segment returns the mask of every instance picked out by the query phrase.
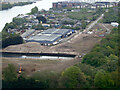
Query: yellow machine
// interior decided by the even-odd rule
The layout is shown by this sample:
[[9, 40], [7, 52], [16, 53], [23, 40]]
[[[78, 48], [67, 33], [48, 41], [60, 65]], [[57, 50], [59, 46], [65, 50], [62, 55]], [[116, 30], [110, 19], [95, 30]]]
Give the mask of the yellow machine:
[[40, 21], [40, 24], [42, 24], [42, 21]]
[[20, 65], [19, 73], [20, 75], [22, 71], [22, 67]]

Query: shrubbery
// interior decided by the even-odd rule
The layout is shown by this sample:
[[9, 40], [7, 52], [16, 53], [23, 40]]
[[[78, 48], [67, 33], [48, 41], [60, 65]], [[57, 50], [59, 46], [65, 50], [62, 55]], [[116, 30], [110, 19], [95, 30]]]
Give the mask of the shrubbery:
[[2, 35], [2, 40], [0, 41], [2, 44], [2, 48], [4, 48], [10, 45], [22, 44], [23, 42], [23, 38], [20, 36], [16, 34], [10, 34], [6, 32], [3, 32]]

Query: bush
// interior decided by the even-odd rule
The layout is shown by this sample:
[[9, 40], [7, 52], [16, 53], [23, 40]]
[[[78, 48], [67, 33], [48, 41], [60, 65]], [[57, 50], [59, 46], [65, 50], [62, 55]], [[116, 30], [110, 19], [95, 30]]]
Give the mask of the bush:
[[21, 36], [14, 34], [4, 33], [2, 39], [2, 48], [4, 48], [10, 45], [22, 44], [23, 42], [23, 38]]
[[38, 72], [33, 74], [31, 78], [35, 80], [37, 82], [41, 84], [43, 85], [39, 88], [56, 88], [58, 85], [59, 74], [55, 72], [45, 71], [43, 72]]
[[16, 67], [12, 64], [8, 64], [8, 67], [4, 69], [3, 74], [4, 80], [8, 82], [12, 82], [16, 80], [17, 80], [17, 76]]
[[92, 66], [98, 67], [106, 63], [107, 62], [104, 58], [104, 55], [102, 53], [98, 52], [90, 52], [90, 53], [84, 56], [83, 59], [82, 63], [84, 63], [88, 64]]
[[62, 74], [60, 78], [60, 81], [59, 86], [65, 88], [85, 88], [86, 86], [86, 89], [89, 85], [84, 74], [84, 72], [83, 74], [79, 68], [75, 66], [72, 66], [68, 68], [63, 72], [62, 73]]
[[96, 87], [99, 88], [110, 88], [114, 86], [114, 80], [113, 82], [112, 78], [110, 74], [103, 71], [101, 72], [100, 70], [96, 75], [94, 81]]

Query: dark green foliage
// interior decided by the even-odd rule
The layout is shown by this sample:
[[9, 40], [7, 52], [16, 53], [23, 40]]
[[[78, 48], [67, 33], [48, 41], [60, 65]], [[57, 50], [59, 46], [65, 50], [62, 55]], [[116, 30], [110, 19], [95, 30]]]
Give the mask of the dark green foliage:
[[[92, 66], [98, 67], [105, 64], [110, 63], [109, 61], [113, 62], [110, 58], [114, 59], [112, 58], [117, 58], [118, 58], [119, 54], [118, 56], [118, 42], [119, 40], [117, 31], [119, 30], [113, 29], [110, 35], [107, 35], [106, 38], [102, 39], [100, 44], [95, 46], [92, 50], [91, 52], [84, 56], [83, 61], [81, 62], [88, 64], [90, 64]], [[115, 63], [117, 60], [118, 59], [116, 59]], [[113, 57], [110, 56], [111, 54], [112, 56]]]
[[86, 28], [87, 24], [85, 21], [80, 22], [82, 23], [81, 28], [84, 29]]
[[22, 23], [22, 27], [19, 28], [21, 29], [25, 30], [23, 29], [28, 29], [28, 27], [23, 24]]
[[109, 56], [110, 54], [114, 54], [118, 56], [119, 56], [118, 53], [118, 45], [120, 44], [118, 44], [120, 40], [118, 37], [118, 30], [115, 30], [115, 29], [111, 32], [113, 33], [107, 36], [106, 37], [106, 38], [101, 41], [101, 46], [100, 44], [101, 50], [101, 51], [104, 55]]
[[2, 44], [2, 48], [4, 48], [10, 45], [22, 44], [23, 42], [23, 40], [21, 36], [15, 34], [3, 33], [2, 34], [2, 42], [1, 40]]
[[49, 71], [45, 71], [43, 72], [38, 72], [33, 74], [31, 78], [32, 78], [37, 82], [42, 84], [43, 85], [42, 88], [56, 88], [58, 86], [59, 74], [55, 72], [50, 71], [52, 72]]
[[93, 17], [90, 19], [93, 21], [95, 21], [99, 16], [105, 12], [105, 9], [103, 8], [97, 8], [95, 13], [93, 13]]
[[47, 21], [47, 19], [45, 17], [41, 16], [39, 16], [35, 17], [39, 20], [39, 24], [42, 20], [42, 23], [46, 23]]
[[90, 64], [92, 66], [98, 67], [106, 63], [107, 61], [103, 59], [104, 57], [104, 55], [102, 53], [98, 52], [92, 52], [84, 56], [82, 63]]
[[16, 27], [16, 23], [12, 22], [10, 23], [6, 23], [4, 28], [3, 28], [2, 32], [8, 32], [9, 27], [11, 29], [17, 28]]
[[2, 32], [8, 32], [8, 29], [20, 29], [20, 24], [22, 26], [21, 29], [26, 29], [26, 26], [25, 28], [24, 23], [27, 23], [29, 21], [27, 19], [23, 18], [13, 18], [13, 22], [7, 23], [6, 23], [4, 28], [3, 28]]
[[108, 12], [106, 12], [104, 16], [103, 21], [105, 23], [118, 22], [118, 8], [110, 8]]
[[[119, 29], [115, 28], [114, 28], [111, 33], [111, 34], [106, 36], [106, 38], [102, 39], [101, 43], [97, 45], [93, 48], [91, 52], [84, 56], [82, 63], [75, 65], [77, 66], [83, 71], [86, 76], [88, 81], [91, 83], [94, 82], [91, 86], [93, 86], [93, 88], [95, 83], [95, 87], [99, 88], [111, 88], [115, 87], [115, 88], [119, 86], [120, 84], [120, 83], [117, 79], [119, 79], [119, 74], [117, 77], [117, 73], [119, 73], [119, 71], [115, 71], [119, 68], [118, 65], [119, 58], [118, 47], [118, 43], [120, 40], [120, 38], [118, 38], [118, 33]], [[92, 69], [90, 66], [86, 66], [89, 65], [97, 67]], [[92, 77], [91, 71], [94, 75]], [[96, 74], [96, 71], [100, 71], [98, 72]], [[115, 74], [115, 76], [113, 76], [111, 75]]]
[[34, 25], [33, 24], [32, 29], [40, 30], [44, 30], [44, 27], [40, 24], [36, 25]]
[[114, 87], [120, 88], [120, 71], [119, 70], [120, 67], [118, 67], [118, 69], [117, 69], [113, 72], [111, 74], [112, 79], [114, 82]]
[[27, 20], [23, 18], [13, 18], [13, 22], [17, 25], [20, 25], [26, 22], [27, 22]]
[[99, 88], [110, 88], [114, 86], [114, 80], [113, 82], [112, 78], [110, 74], [103, 71], [99, 71], [95, 76], [94, 82], [96, 87]]
[[13, 29], [15, 29], [17, 27], [16, 23], [12, 22], [10, 23], [8, 28]]
[[74, 65], [80, 68], [82, 72], [84, 72], [85, 75], [90, 75], [88, 76], [94, 77], [97, 71], [97, 69], [96, 68], [86, 64], [81, 63]]
[[107, 64], [106, 62], [106, 64], [99, 67], [98, 69], [103, 69], [107, 72], [111, 72], [115, 71], [118, 67], [118, 57], [112, 54], [110, 56], [105, 58], [108, 62]]
[[3, 28], [2, 32], [7, 32], [9, 28], [10, 29], [14, 29], [17, 28], [17, 24], [13, 22], [9, 23], [6, 23], [4, 28]]
[[96, 13], [96, 14], [100, 15], [105, 12], [105, 8], [97, 8]]
[[87, 82], [88, 80], [89, 82], [89, 83], [91, 87], [94, 86], [94, 81], [95, 75], [97, 71], [98, 70], [94, 67], [86, 64], [80, 63], [75, 65], [75, 66], [79, 67], [81, 71], [85, 74]]
[[31, 14], [34, 14], [38, 12], [38, 9], [35, 5], [35, 7], [31, 9]]
[[7, 9], [12, 8], [12, 6], [9, 2], [8, 4], [2, 4], [2, 10], [6, 10]]
[[74, 25], [74, 22], [72, 21], [65, 21], [61, 24], [67, 25], [66, 24]]
[[4, 69], [3, 74], [4, 80], [8, 82], [9, 82], [17, 80], [17, 76], [16, 67], [12, 64], [8, 64], [8, 67]]
[[60, 87], [69, 88], [77, 88], [75, 87], [80, 88], [84, 88], [82, 87], [86, 88], [85, 87], [87, 88], [89, 86], [85, 76], [84, 73], [83, 74], [79, 68], [75, 66], [72, 66], [68, 68], [63, 72], [62, 73], [60, 80], [60, 84], [59, 82]]
[[[4, 79], [2, 85], [3, 83], [3, 88], [54, 88], [58, 87], [59, 74], [55, 72], [45, 71], [46, 72], [41, 72], [33, 73], [33, 75], [29, 77], [24, 76], [26, 75], [21, 74], [18, 78], [13, 81], [14, 80], [9, 81]], [[6, 68], [11, 69], [9, 67]], [[8, 75], [7, 75], [7, 76], [11, 77]]]
[[94, 21], [102, 14], [98, 14], [94, 15], [91, 19], [93, 21]]
[[118, 67], [118, 61], [110, 61], [104, 65], [101, 66], [97, 69], [100, 70], [98, 69], [103, 69], [107, 72], [111, 72], [115, 71]]
[[36, 83], [34, 79], [29, 78], [27, 79], [21, 76], [15, 81], [13, 82], [8, 82], [3, 80], [2, 85], [3, 83], [3, 88], [14, 88], [12, 89], [17, 88], [37, 88], [37, 86], [41, 87], [43, 85], [39, 83]]

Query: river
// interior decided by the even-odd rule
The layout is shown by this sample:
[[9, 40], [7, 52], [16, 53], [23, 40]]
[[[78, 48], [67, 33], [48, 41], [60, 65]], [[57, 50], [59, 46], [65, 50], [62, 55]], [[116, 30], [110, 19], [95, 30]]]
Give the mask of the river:
[[0, 33], [4, 27], [6, 23], [10, 23], [14, 17], [15, 17], [19, 14], [25, 14], [30, 12], [33, 7], [37, 6], [39, 10], [43, 9], [48, 10], [50, 10], [48, 9], [52, 7], [52, 3], [55, 2], [62, 1], [66, 1], [64, 0], [41, 0], [43, 1], [38, 1], [35, 3], [23, 6], [16, 6], [10, 9], [6, 10], [0, 11]]

